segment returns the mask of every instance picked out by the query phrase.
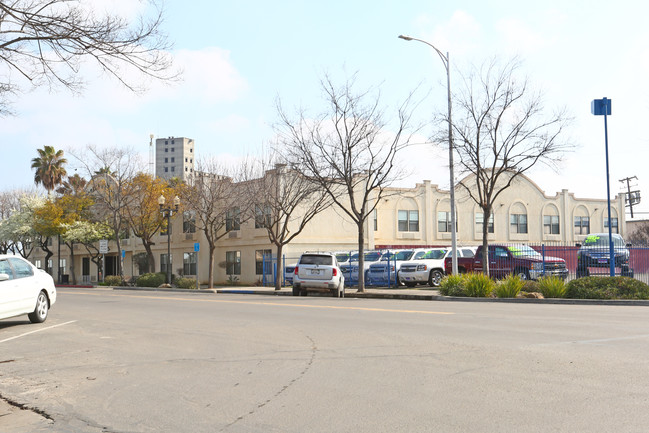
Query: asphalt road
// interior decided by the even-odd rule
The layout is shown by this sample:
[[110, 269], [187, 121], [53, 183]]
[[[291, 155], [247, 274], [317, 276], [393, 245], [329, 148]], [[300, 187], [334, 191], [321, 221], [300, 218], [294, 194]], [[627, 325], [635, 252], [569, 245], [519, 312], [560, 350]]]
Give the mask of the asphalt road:
[[[0, 432], [136, 433], [145, 432], [508, 432], [646, 432], [649, 427], [649, 308], [625, 306], [519, 304], [264, 296], [225, 294], [190, 294], [68, 289], [59, 292], [59, 299], [46, 323], [33, 326], [24, 318], [0, 321], [0, 395], [6, 402], [0, 406]], [[34, 410], [21, 410], [7, 402]]]

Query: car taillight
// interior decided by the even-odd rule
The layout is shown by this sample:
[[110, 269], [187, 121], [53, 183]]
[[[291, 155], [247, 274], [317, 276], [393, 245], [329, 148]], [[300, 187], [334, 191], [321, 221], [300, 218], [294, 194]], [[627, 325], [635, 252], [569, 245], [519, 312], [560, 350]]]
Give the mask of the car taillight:
[[333, 268], [333, 276], [337, 276], [337, 268]]
[[298, 273], [298, 266], [295, 266], [294, 270], [294, 274], [297, 275]]

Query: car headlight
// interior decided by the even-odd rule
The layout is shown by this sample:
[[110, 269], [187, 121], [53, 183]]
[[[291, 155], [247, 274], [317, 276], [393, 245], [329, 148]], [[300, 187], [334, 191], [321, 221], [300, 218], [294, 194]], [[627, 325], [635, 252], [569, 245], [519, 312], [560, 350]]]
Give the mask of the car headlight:
[[418, 270], [416, 271], [426, 271], [427, 269], [427, 265], [423, 264], [419, 264], [421, 265], [418, 265], [416, 269]]
[[534, 270], [543, 270], [543, 262], [533, 262], [531, 268]]

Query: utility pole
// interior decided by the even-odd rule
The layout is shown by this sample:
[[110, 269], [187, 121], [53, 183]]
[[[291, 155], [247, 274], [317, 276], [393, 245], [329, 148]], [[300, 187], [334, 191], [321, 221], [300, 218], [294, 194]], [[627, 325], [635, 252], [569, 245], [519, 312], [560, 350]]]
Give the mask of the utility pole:
[[635, 179], [636, 181], [637, 179], [636, 175], [631, 177], [628, 177], [620, 180], [621, 183], [626, 183], [626, 189], [627, 189], [625, 202], [626, 206], [630, 208], [630, 213], [632, 219], [634, 217], [633, 210], [633, 206], [640, 203], [640, 190], [631, 191], [631, 181]]

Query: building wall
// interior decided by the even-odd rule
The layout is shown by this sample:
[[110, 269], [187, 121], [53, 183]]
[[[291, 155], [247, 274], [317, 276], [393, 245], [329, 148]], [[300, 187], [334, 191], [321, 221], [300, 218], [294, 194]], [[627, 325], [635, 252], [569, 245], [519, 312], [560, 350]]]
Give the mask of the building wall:
[[[589, 233], [608, 231], [604, 224], [607, 213], [607, 202], [603, 199], [582, 199], [565, 189], [552, 196], [547, 195], [532, 181], [523, 175], [496, 200], [494, 208], [494, 233], [489, 235], [490, 240], [500, 242], [549, 243], [558, 242], [570, 244], [582, 241], [587, 233], [575, 234], [574, 217], [588, 217], [590, 222]], [[376, 207], [376, 223], [373, 215], [367, 220], [365, 228], [365, 249], [392, 248], [400, 246], [433, 246], [450, 245], [450, 233], [440, 230], [439, 212], [450, 212], [449, 192], [425, 180], [412, 188], [391, 188]], [[311, 250], [332, 251], [349, 251], [357, 249], [357, 227], [339, 208], [331, 207], [315, 217], [307, 226], [283, 251], [287, 263], [294, 263], [303, 251]], [[223, 265], [228, 251], [238, 251], [241, 259], [241, 273], [235, 278], [241, 283], [252, 284], [261, 280], [262, 276], [256, 274], [255, 251], [271, 249], [274, 256], [277, 250], [270, 243], [265, 229], [256, 229], [252, 218], [241, 223], [241, 229], [231, 232], [219, 240], [214, 259], [214, 280], [216, 284], [226, 283], [229, 278]], [[171, 248], [172, 254], [172, 271], [175, 275], [183, 265], [183, 253], [194, 253], [195, 244], [199, 243], [198, 262], [199, 280], [205, 285], [208, 280], [208, 248], [200, 229], [193, 233], [183, 233], [183, 217], [179, 212], [172, 220]], [[483, 236], [475, 220], [481, 211], [462, 188], [457, 187], [458, 245], [479, 245]], [[138, 269], [133, 263], [133, 255], [144, 251], [140, 240], [132, 237], [121, 242], [124, 251], [124, 276], [138, 275]], [[619, 195], [612, 200], [613, 216], [618, 216], [619, 233], [625, 236], [624, 195]], [[161, 255], [167, 253], [167, 235], [157, 235], [153, 249], [156, 265], [156, 271], [160, 271]], [[510, 222], [511, 214], [527, 214], [527, 233], [515, 233]], [[418, 226], [409, 226], [407, 230], [400, 230], [399, 211], [416, 212]], [[551, 234], [544, 231], [544, 216], [555, 216], [559, 222], [559, 233]], [[85, 249], [79, 246], [75, 251], [75, 266], [78, 282], [82, 281], [81, 264]], [[70, 269], [68, 247], [62, 246], [62, 257], [66, 258]], [[115, 242], [110, 242], [110, 256], [117, 257]], [[44, 254], [39, 250], [32, 259], [42, 261]], [[91, 276], [96, 276], [96, 266], [91, 262]]]
[[174, 177], [186, 180], [193, 174], [195, 165], [195, 144], [193, 139], [181, 137], [156, 138], [156, 145], [155, 156], [156, 164], [155, 168], [157, 177], [168, 179], [174, 178]]

